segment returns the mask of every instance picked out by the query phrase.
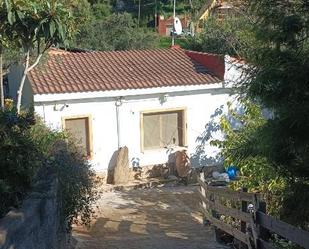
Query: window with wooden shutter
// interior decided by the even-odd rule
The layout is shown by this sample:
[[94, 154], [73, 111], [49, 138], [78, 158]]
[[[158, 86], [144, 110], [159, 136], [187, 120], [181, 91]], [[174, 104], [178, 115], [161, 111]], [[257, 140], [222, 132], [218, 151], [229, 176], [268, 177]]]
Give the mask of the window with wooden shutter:
[[76, 144], [81, 153], [86, 157], [91, 157], [91, 147], [90, 130], [90, 126], [89, 117], [80, 117], [76, 118], [65, 118], [64, 121], [65, 130], [70, 134], [75, 141]]
[[184, 136], [185, 132], [184, 117], [184, 110], [178, 110], [174, 111], [166, 111], [158, 112], [142, 113], [142, 145], [143, 149], [147, 150], [154, 149], [171, 147], [176, 146], [184, 146]]

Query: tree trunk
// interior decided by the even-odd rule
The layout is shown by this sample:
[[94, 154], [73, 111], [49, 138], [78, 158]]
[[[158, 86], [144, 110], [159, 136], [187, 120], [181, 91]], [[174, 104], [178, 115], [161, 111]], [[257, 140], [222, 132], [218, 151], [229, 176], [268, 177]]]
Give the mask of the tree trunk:
[[25, 81], [27, 76], [29, 65], [29, 61], [30, 53], [29, 49], [26, 54], [25, 68], [24, 69], [22, 78], [20, 84], [17, 94], [17, 113], [20, 114], [21, 105], [22, 93]]
[[4, 110], [4, 94], [3, 77], [3, 52], [1, 46], [0, 49], [0, 97], [1, 105], [0, 103], [1, 109], [3, 112]]
[[155, 19], [154, 20], [155, 26], [154, 24], [155, 28], [156, 30], [157, 28], [157, 24], [158, 26], [157, 21], [158, 16], [156, 15], [158, 15], [157, 6], [157, 0], [155, 0], [155, 9], [154, 13], [155, 11], [154, 16]]
[[139, 4], [138, 13], [138, 28], [140, 26], [140, 22], [141, 12], [141, 0], [139, 0]]

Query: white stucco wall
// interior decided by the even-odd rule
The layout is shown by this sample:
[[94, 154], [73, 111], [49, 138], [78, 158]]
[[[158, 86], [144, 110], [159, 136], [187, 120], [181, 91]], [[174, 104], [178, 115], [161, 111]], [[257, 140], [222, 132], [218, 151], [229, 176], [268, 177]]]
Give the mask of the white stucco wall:
[[[23, 97], [23, 105], [28, 106], [34, 103], [35, 110], [45, 121], [48, 125], [56, 129], [62, 129], [62, 118], [82, 115], [91, 116], [93, 140], [93, 157], [91, 161], [97, 171], [103, 171], [107, 168], [113, 154], [118, 148], [116, 108], [115, 104], [118, 98], [122, 96], [122, 104], [119, 108], [120, 132], [120, 146], [128, 146], [131, 163], [138, 162], [140, 166], [166, 163], [170, 152], [179, 148], [155, 150], [142, 152], [141, 147], [140, 121], [141, 111], [162, 110], [173, 108], [186, 108], [187, 124], [186, 130], [187, 148], [194, 167], [218, 162], [218, 149], [209, 146], [207, 141], [205, 147], [203, 141], [213, 130], [212, 135], [220, 137], [218, 130], [219, 114], [226, 111], [225, 104], [234, 99], [230, 94], [232, 89], [242, 78], [242, 63], [226, 55], [225, 60], [225, 84], [220, 83], [216, 84], [187, 86], [153, 88], [149, 89], [108, 91], [102, 92], [91, 92], [33, 95], [28, 79], [25, 85]], [[22, 66], [13, 67], [9, 76], [10, 94], [15, 99], [18, 85], [22, 74]], [[159, 99], [164, 95], [168, 96], [166, 102], [162, 104]], [[200, 144], [202, 149], [196, 149]]]
[[225, 72], [224, 76], [225, 86], [228, 87], [235, 87], [244, 80], [246, 76], [245, 74], [245, 70], [246, 66], [243, 61], [240, 60], [226, 55], [225, 58]]
[[[122, 95], [122, 104], [119, 108], [120, 132], [120, 145], [129, 147], [129, 154], [130, 160], [138, 161], [140, 166], [158, 164], [167, 162], [169, 154], [167, 149], [154, 150], [141, 152], [140, 116], [142, 111], [161, 110], [172, 108], [185, 108], [187, 113], [187, 140], [188, 150], [191, 155], [196, 154], [197, 139], [201, 134], [205, 133], [205, 126], [211, 119], [217, 108], [218, 108], [233, 98], [229, 96], [230, 90], [221, 88], [221, 83], [217, 85], [194, 87], [184, 89], [180, 87], [170, 88], [149, 89], [148, 91], [142, 90], [134, 90], [135, 94], [129, 94], [133, 91], [120, 92], [114, 91], [100, 94], [96, 93], [79, 94], [55, 95], [34, 95], [36, 113], [43, 117], [47, 125], [57, 129], [62, 129], [62, 118], [79, 115], [91, 115], [93, 138], [93, 149], [94, 155], [92, 160], [95, 170], [100, 171], [106, 170], [113, 154], [118, 147], [116, 109], [115, 103], [118, 97]], [[205, 155], [210, 157], [215, 156], [218, 150], [207, 145]], [[160, 103], [159, 99], [164, 93], [167, 97], [165, 103]], [[194, 166], [202, 162], [194, 161]]]

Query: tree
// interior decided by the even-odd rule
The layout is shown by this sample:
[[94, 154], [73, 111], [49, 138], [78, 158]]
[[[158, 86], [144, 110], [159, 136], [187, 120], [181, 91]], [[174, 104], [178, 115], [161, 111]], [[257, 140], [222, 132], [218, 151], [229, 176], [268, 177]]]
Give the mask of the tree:
[[285, 1], [250, 0], [252, 1], [242, 1], [247, 8], [237, 19], [229, 18], [223, 21], [210, 20], [205, 26], [205, 32], [193, 44], [197, 49], [205, 51], [239, 56], [247, 62], [247, 66], [243, 69], [246, 74], [245, 80], [239, 84], [239, 88], [243, 94], [249, 96], [253, 101], [259, 100], [262, 105], [274, 111], [276, 117], [268, 122], [269, 133], [273, 138], [272, 145], [268, 154], [278, 167], [294, 177], [309, 177], [309, 135], [308, 131], [309, 125], [309, 79], [308, 75], [309, 67], [309, 6], [307, 0]]
[[[238, 55], [247, 63], [242, 69], [245, 75], [244, 80], [239, 83], [240, 96], [248, 98], [251, 102], [259, 104], [262, 108], [266, 108], [272, 112], [272, 117], [259, 123], [259, 115], [256, 111], [251, 115], [238, 118], [245, 123], [243, 128], [236, 132], [231, 129], [225, 119], [222, 123], [222, 129], [226, 136], [226, 141], [217, 145], [222, 146], [226, 164], [235, 163], [240, 167], [245, 178], [237, 183], [243, 186], [260, 189], [265, 182], [267, 187], [265, 191], [272, 192], [273, 196], [278, 195], [276, 208], [279, 212], [280, 218], [308, 229], [309, 199], [308, 191], [309, 187], [309, 98], [309, 9], [308, 1], [304, 0], [288, 1], [249, 0], [244, 2], [247, 7], [244, 18], [249, 21], [243, 25], [238, 26], [234, 32], [227, 32], [223, 30], [223, 36], [218, 32], [212, 37], [221, 40], [228, 50], [223, 49], [222, 53], [227, 52], [232, 48], [232, 55]], [[202, 44], [206, 50], [210, 48], [212, 44]], [[239, 44], [242, 46], [229, 46], [234, 44]], [[209, 37], [206, 30], [205, 35]], [[206, 41], [211, 41], [207, 37]]]
[[228, 54], [234, 57], [239, 52], [241, 44], [245, 41], [239, 39], [240, 33], [245, 31], [246, 26], [246, 22], [237, 18], [229, 18], [219, 22], [216, 18], [210, 18], [204, 23], [203, 32], [197, 34], [191, 39], [189, 39], [189, 44], [192, 50], [202, 51], [210, 53], [221, 54]]
[[247, 70], [247, 80], [240, 85], [241, 90], [253, 99], [259, 99], [263, 105], [275, 111], [275, 119], [269, 120], [266, 132], [272, 137], [271, 144], [267, 152], [269, 157], [279, 169], [294, 178], [300, 178], [309, 181], [309, 135], [308, 131], [309, 127], [309, 49], [309, 6], [308, 1], [304, 0], [288, 1], [277, 1], [255, 0], [250, 2], [249, 14], [255, 17], [254, 33], [254, 37], [256, 41], [255, 46], [250, 48], [250, 53], [245, 54], [245, 58], [250, 66], [249, 70]]
[[1, 104], [0, 104], [2, 112], [4, 109], [4, 94], [3, 77], [3, 61], [2, 57], [3, 59], [2, 52], [2, 47], [0, 44], [0, 78], [1, 76], [0, 81], [0, 98]]
[[157, 36], [155, 32], [149, 31], [142, 28], [138, 28], [135, 19], [133, 19], [131, 15], [127, 13], [121, 14], [113, 14], [102, 20], [95, 21], [89, 24], [83, 28], [77, 36], [76, 39], [75, 45], [80, 48], [86, 49], [101, 50], [121, 50], [138, 49], [151, 48], [156, 46]]
[[88, 0], [59, 0], [59, 2], [63, 4], [65, 8], [71, 12], [72, 16], [72, 20], [70, 20], [74, 23], [74, 27], [75, 31], [78, 31], [84, 24], [89, 22], [92, 20], [93, 16], [91, 5]]
[[3, 79], [3, 51], [5, 46], [7, 46], [7, 42], [8, 42], [7, 38], [8, 32], [8, 23], [6, 14], [4, 6], [4, 2], [2, 2], [0, 8], [0, 103], [1, 101], [0, 105], [2, 112], [4, 109], [4, 98]]
[[[18, 1], [10, 0], [6, 0], [4, 5], [9, 25], [13, 40], [17, 42], [18, 46], [21, 47], [24, 55], [24, 69], [17, 96], [17, 102], [16, 104], [17, 112], [20, 113], [22, 92], [27, 75], [39, 62], [45, 51], [53, 45], [61, 44], [66, 45], [68, 44], [68, 39], [72, 31], [72, 16], [68, 8], [65, 7], [61, 2], [56, 0], [51, 1], [43, 0], [45, 1], [37, 0], [24, 0]], [[34, 55], [34, 50], [36, 50], [35, 58], [34, 62], [30, 62], [31, 51]]]
[[99, 2], [94, 4], [91, 7], [93, 18], [96, 20], [101, 20], [111, 15], [112, 10], [112, 6], [109, 3]]
[[274, 161], [269, 153], [273, 151], [273, 138], [269, 132], [273, 130], [269, 129], [271, 125], [271, 114], [262, 108], [260, 104], [249, 99], [240, 99], [236, 107], [230, 104], [228, 113], [221, 116], [220, 124], [220, 128], [224, 135], [224, 139], [220, 140], [213, 140], [211, 135], [207, 138], [213, 146], [218, 146], [221, 150], [221, 155], [224, 159], [224, 166], [236, 165], [241, 173], [239, 179], [230, 183], [230, 187], [235, 190], [239, 190], [245, 188], [250, 192], [259, 192], [263, 197], [267, 204], [267, 212], [271, 215], [279, 218], [293, 224], [302, 226], [303, 229], [307, 229], [309, 213], [309, 183], [302, 177], [296, 177], [282, 171], [276, 161]]
[[269, 143], [265, 143], [265, 136], [264, 129], [267, 124], [267, 116], [259, 104], [255, 103], [248, 99], [241, 99], [235, 106], [228, 102], [228, 113], [221, 115], [220, 124], [220, 128], [224, 135], [224, 139], [220, 140], [214, 140], [211, 133], [208, 139], [211, 144], [221, 149], [221, 155], [224, 159], [225, 166], [236, 165], [241, 172], [241, 176], [238, 180], [231, 183], [229, 186], [235, 190], [239, 190], [245, 188], [250, 192], [258, 192], [262, 194], [267, 203], [267, 212], [271, 215], [279, 217], [283, 214], [283, 200], [285, 200], [289, 187], [288, 177], [278, 174], [271, 161], [261, 152], [267, 150]]
[[4, 97], [3, 80], [3, 46], [5, 45], [4, 42], [5, 40], [4, 35], [6, 27], [6, 21], [3, 17], [2, 8], [0, 7], [1, 8], [0, 11], [1, 11], [0, 16], [0, 99], [1, 103], [0, 104], [2, 112], [4, 109]]

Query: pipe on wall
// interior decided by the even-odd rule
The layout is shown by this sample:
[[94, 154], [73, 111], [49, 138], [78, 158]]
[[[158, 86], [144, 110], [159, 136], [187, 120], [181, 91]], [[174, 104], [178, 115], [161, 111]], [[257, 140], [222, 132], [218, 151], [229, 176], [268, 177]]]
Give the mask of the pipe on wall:
[[117, 129], [117, 138], [118, 148], [119, 150], [121, 146], [121, 142], [120, 127], [120, 107], [123, 103], [122, 101], [122, 97], [118, 97], [120, 98], [117, 98], [115, 102], [116, 109], [116, 113]]

